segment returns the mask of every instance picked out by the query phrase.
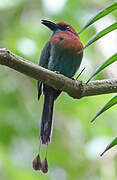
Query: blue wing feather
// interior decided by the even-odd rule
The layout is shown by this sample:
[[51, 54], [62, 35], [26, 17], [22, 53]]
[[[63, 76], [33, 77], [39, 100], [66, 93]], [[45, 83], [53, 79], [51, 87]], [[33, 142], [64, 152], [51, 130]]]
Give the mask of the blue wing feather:
[[41, 54], [40, 59], [39, 65], [47, 69], [48, 69], [48, 66], [50, 54], [51, 44], [50, 46], [50, 41], [48, 41], [43, 49]]
[[[50, 54], [50, 50], [51, 46], [50, 48], [50, 42], [48, 41], [43, 49], [41, 54], [40, 59], [39, 65], [47, 69], [48, 69], [48, 65]], [[42, 93], [42, 82], [40, 81], [39, 80], [37, 84], [38, 88], [38, 100], [39, 100]]]

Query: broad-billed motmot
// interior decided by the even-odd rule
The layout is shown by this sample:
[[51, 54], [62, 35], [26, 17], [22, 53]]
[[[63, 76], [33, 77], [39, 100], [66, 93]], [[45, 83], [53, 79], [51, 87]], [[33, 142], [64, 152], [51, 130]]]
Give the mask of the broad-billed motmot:
[[[64, 22], [53, 23], [53, 22], [46, 20], [42, 20], [41, 23], [48, 27], [52, 32], [52, 34], [49, 41], [48, 41], [43, 49], [42, 53], [41, 53], [39, 65], [49, 70], [62, 74], [67, 77], [72, 78], [80, 66], [83, 55], [83, 46], [78, 35], [72, 26]], [[38, 81], [38, 99], [39, 99], [43, 91], [44, 95], [44, 102], [42, 115], [41, 119], [40, 134], [40, 144], [44, 144], [48, 146], [48, 145], [51, 141], [53, 117], [53, 114], [54, 102], [60, 94], [62, 92], [59, 90], [57, 90], [45, 84], [40, 81]]]

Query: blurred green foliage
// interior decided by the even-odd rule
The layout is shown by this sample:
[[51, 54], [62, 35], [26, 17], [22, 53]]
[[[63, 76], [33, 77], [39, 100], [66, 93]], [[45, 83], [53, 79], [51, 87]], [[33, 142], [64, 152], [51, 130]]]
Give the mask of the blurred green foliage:
[[[37, 153], [39, 146], [39, 141], [38, 137], [39, 131], [39, 125], [41, 114], [43, 100], [43, 96], [39, 103], [37, 100], [37, 89], [36, 81], [17, 72], [6, 67], [0, 66], [0, 180], [38, 180], [36, 179], [45, 180], [55, 179], [68, 180], [73, 180], [77, 179], [82, 180], [115, 180], [117, 177], [116, 168], [117, 170], [117, 158], [115, 148], [105, 154], [103, 158], [98, 157], [109, 140], [113, 137], [117, 135], [116, 107], [114, 107], [98, 118], [98, 121], [90, 125], [90, 121], [100, 107], [108, 101], [113, 95], [104, 95], [92, 97], [88, 97], [78, 100], [73, 99], [63, 92], [56, 103], [54, 117], [54, 128], [52, 140], [52, 143], [49, 147], [48, 156], [49, 168], [49, 172], [46, 176], [39, 172], [34, 172], [32, 168], [32, 161]], [[55, 21], [64, 21], [70, 23], [78, 31], [80, 31], [87, 21], [101, 9], [115, 1], [113, 0], [100, 0], [96, 1], [92, 0], [89, 1], [85, 0], [62, 0], [58, 1], [46, 0], [0, 0], [0, 48], [4, 47], [21, 56], [37, 64], [39, 60], [38, 60], [43, 47], [49, 38], [50, 34], [49, 30], [44, 27], [40, 22], [41, 19], [49, 19]], [[80, 79], [86, 82], [96, 67], [105, 60], [105, 58], [108, 53], [104, 46], [101, 48], [99, 42], [106, 41], [107, 35], [101, 41], [97, 42], [93, 45], [85, 50], [83, 61], [80, 70], [85, 66], [87, 68], [80, 78]], [[95, 24], [83, 32], [80, 36], [83, 43], [85, 45], [91, 36], [97, 32], [97, 27]], [[113, 65], [111, 68], [106, 70], [96, 77], [98, 79], [111, 78], [115, 75]], [[104, 23], [108, 22], [112, 25], [113, 19], [117, 21], [117, 12], [114, 12], [107, 16], [106, 22], [103, 19]], [[110, 41], [108, 43], [109, 48], [114, 51], [116, 46], [109, 47]], [[102, 25], [98, 22], [100, 30]], [[115, 53], [110, 53], [108, 57]], [[45, 150], [43, 147], [42, 149], [43, 153]]]

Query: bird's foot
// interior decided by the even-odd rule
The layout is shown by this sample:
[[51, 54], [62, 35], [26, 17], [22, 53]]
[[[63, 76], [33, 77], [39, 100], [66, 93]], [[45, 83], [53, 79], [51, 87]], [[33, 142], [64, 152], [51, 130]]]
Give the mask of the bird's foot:
[[60, 72], [58, 71], [53, 71], [57, 74], [60, 74]]

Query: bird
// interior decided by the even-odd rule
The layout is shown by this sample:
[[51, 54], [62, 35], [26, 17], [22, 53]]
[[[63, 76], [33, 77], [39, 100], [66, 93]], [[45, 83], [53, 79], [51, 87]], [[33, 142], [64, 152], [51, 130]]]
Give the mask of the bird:
[[[69, 24], [61, 21], [62, 22], [55, 23], [49, 20], [41, 20], [41, 23], [47, 27], [52, 31], [51, 37], [50, 38], [46, 44], [43, 49], [40, 57], [39, 66], [63, 75], [69, 78], [73, 78], [73, 77], [79, 68], [82, 60], [83, 54], [83, 45], [80, 40], [80, 38], [74, 28]], [[54, 103], [55, 101], [61, 93], [61, 91], [53, 88], [53, 87], [47, 85], [39, 80], [37, 85], [38, 87], [38, 100], [39, 100], [42, 93], [44, 94], [44, 101], [40, 127], [40, 144], [43, 144], [47, 146], [51, 143], [51, 139], [53, 126], [53, 113]]]

